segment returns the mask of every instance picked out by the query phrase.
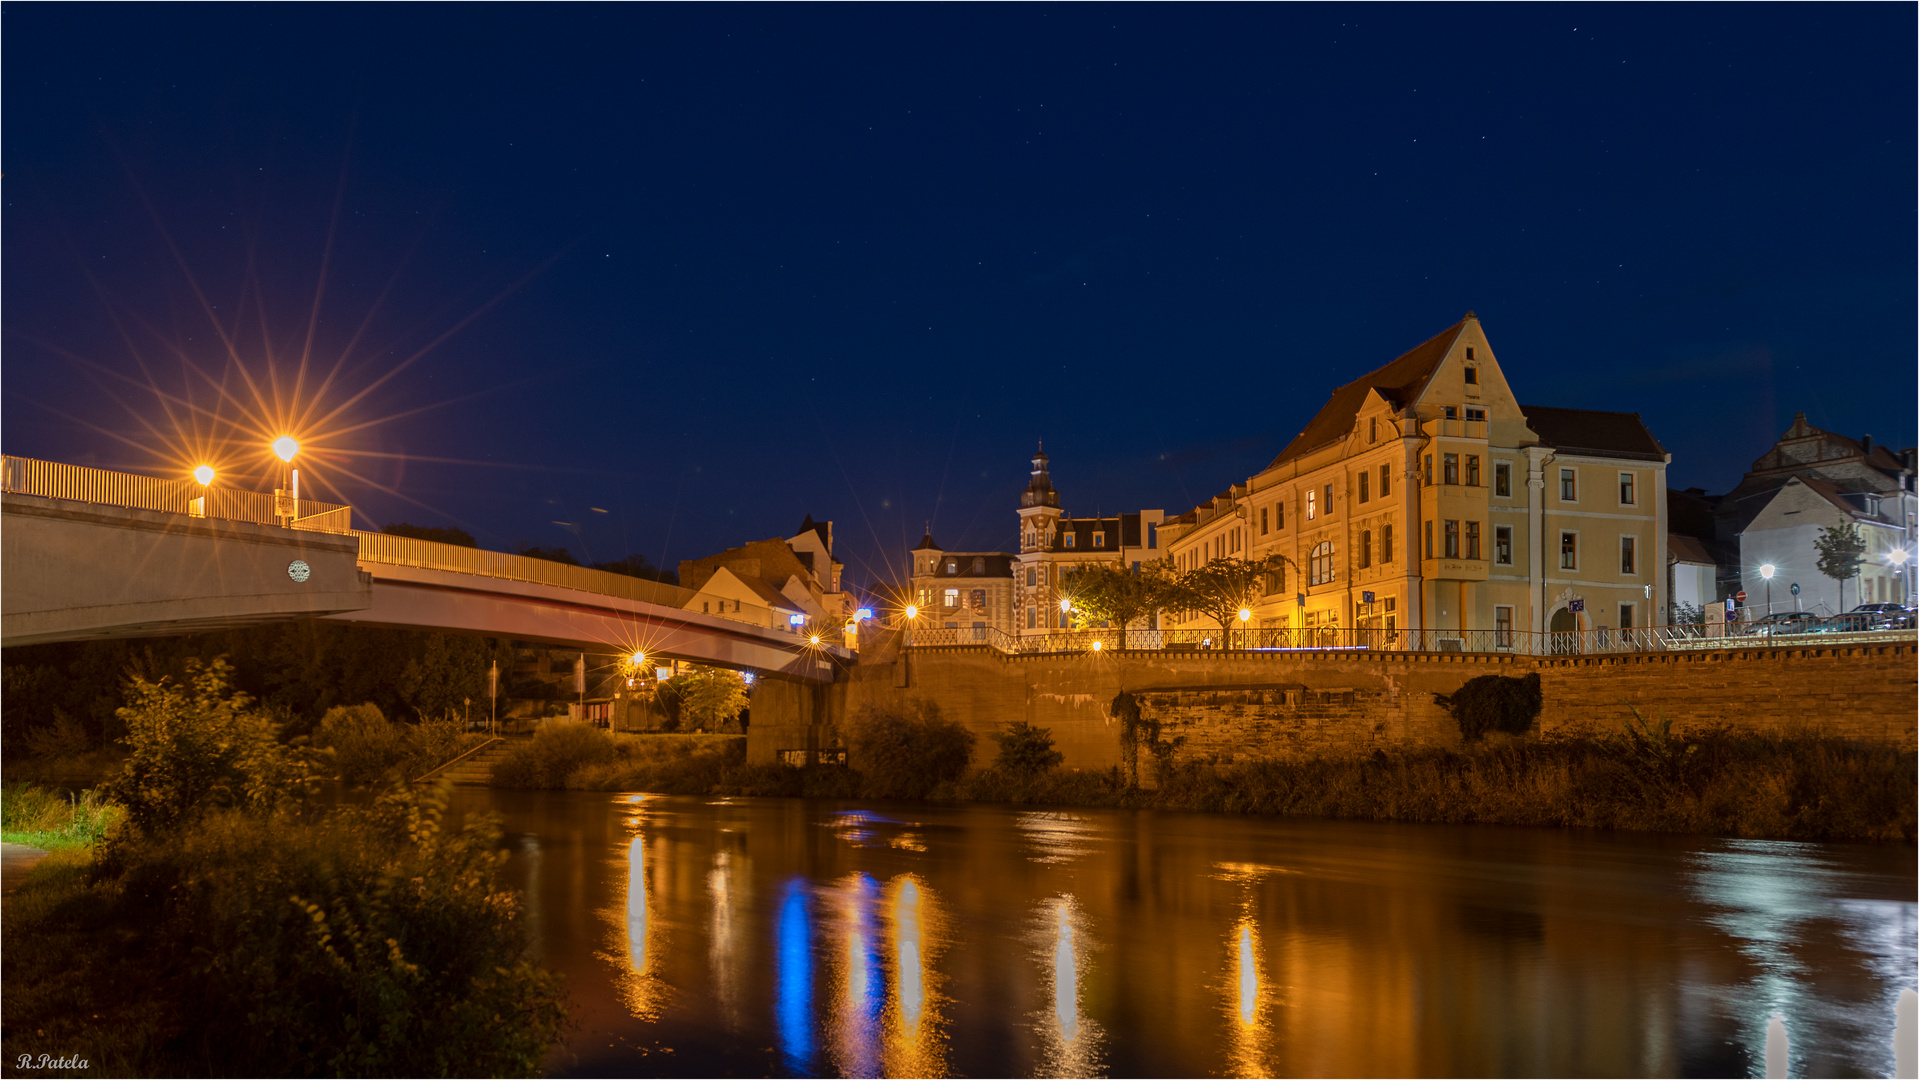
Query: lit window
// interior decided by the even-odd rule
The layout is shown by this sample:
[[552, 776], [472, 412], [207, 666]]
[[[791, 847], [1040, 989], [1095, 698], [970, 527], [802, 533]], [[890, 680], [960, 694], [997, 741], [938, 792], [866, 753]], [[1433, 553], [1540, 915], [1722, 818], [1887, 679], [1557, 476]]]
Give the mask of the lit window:
[[958, 567], [957, 560], [947, 560], [945, 566], [945, 573], [949, 575], [956, 575], [958, 572]]
[[970, 591], [970, 608], [977, 613], [984, 613], [986, 609], [986, 591], [982, 589], [975, 589]]
[[960, 604], [960, 590], [956, 588], [949, 588], [944, 590], [943, 595], [943, 605], [947, 608], [957, 608]]
[[1306, 493], [1306, 505], [1305, 516], [1307, 520], [1314, 520], [1317, 516], [1317, 492], [1312, 489], [1308, 489]]

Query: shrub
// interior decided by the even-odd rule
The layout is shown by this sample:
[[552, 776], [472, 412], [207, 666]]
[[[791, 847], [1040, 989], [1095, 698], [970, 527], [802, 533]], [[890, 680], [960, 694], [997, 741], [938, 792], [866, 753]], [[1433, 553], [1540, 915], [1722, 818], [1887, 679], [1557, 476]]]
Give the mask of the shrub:
[[17, 784], [0, 789], [0, 833], [7, 842], [22, 843], [49, 850], [90, 845], [103, 838], [114, 825], [124, 818], [124, 810], [108, 803], [94, 790], [65, 795], [42, 787]]
[[441, 828], [444, 791], [388, 793], [372, 807], [337, 810], [315, 822], [224, 809], [122, 850], [113, 861], [88, 861], [74, 854], [51, 856], [9, 899], [4, 911], [5, 1054], [54, 1045], [114, 1075], [500, 1075], [533, 1073], [556, 1037], [562, 1016], [556, 980], [527, 962], [517, 900], [493, 885], [501, 861], [498, 826], [487, 820], [456, 833]]
[[191, 688], [176, 686], [165, 676], [154, 682], [136, 674], [129, 679], [126, 705], [117, 712], [128, 728], [129, 755], [121, 772], [104, 785], [107, 797], [125, 807], [132, 827], [143, 833], [165, 832], [215, 807], [237, 807], [259, 812], [271, 811], [288, 795], [307, 794], [319, 780], [314, 753], [278, 742], [276, 724], [251, 707], [250, 696], [230, 689], [232, 669], [221, 656], [206, 664], [191, 658], [184, 663]]
[[1533, 673], [1521, 678], [1487, 675], [1470, 679], [1453, 695], [1435, 695], [1435, 699], [1452, 714], [1465, 741], [1473, 742], [1493, 730], [1518, 735], [1530, 730], [1542, 707], [1539, 674]]
[[867, 707], [854, 720], [850, 728], [851, 762], [862, 774], [864, 795], [880, 798], [924, 798], [937, 784], [958, 781], [972, 760], [974, 736], [959, 723], [942, 718], [936, 704], [916, 698], [898, 713]]
[[503, 787], [560, 789], [568, 786], [569, 778], [582, 768], [610, 763], [617, 756], [613, 737], [595, 728], [580, 723], [558, 722], [544, 724], [531, 739], [516, 747], [494, 764], [491, 774], [492, 784]]
[[570, 775], [566, 786], [579, 789], [610, 791], [644, 791], [663, 794], [708, 794], [722, 784], [728, 772], [744, 764], [745, 738], [639, 736], [617, 739], [614, 760], [583, 766]]
[[747, 703], [744, 680], [738, 672], [722, 668], [694, 667], [691, 671], [670, 681], [677, 684], [678, 700], [677, 720], [702, 730], [718, 732], [735, 723]]
[[358, 705], [336, 706], [325, 713], [313, 736], [315, 745], [333, 749], [340, 780], [350, 784], [365, 784], [383, 777], [407, 756], [407, 746], [402, 732], [389, 722], [378, 707], [370, 702]]
[[1029, 777], [1040, 775], [1058, 766], [1064, 759], [1063, 754], [1055, 749], [1050, 729], [1036, 727], [1025, 721], [1008, 722], [1002, 731], [990, 736], [999, 746], [993, 767], [1014, 776]]

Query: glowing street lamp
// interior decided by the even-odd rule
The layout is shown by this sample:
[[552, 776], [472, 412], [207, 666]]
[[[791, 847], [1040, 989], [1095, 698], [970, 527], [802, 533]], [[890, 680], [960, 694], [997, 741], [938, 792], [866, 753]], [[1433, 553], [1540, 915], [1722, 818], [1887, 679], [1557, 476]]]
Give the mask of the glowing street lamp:
[[905, 617], [910, 620], [918, 618], [919, 612], [919, 608], [915, 605], [909, 604], [904, 611]]
[[188, 516], [203, 518], [207, 516], [207, 507], [204, 489], [209, 486], [215, 476], [215, 470], [209, 465], [203, 464], [196, 467], [192, 473], [193, 479], [203, 487], [203, 495], [188, 501]]
[[1771, 582], [1776, 572], [1776, 567], [1772, 564], [1768, 563], [1762, 565], [1758, 570], [1766, 583], [1767, 615], [1771, 615], [1772, 603], [1770, 596], [1770, 588]]
[[1237, 611], [1237, 616], [1242, 625], [1242, 647], [1244, 647], [1245, 637], [1245, 632], [1252, 616], [1252, 612], [1247, 607], [1242, 607]]
[[289, 435], [281, 435], [270, 444], [273, 453], [288, 467], [283, 470], [283, 484], [276, 491], [276, 515], [283, 518], [283, 524], [290, 526], [298, 514], [298, 470], [290, 467], [300, 448], [298, 442]]
[[1901, 584], [1900, 601], [1903, 605], [1907, 601], [1908, 592], [1903, 571], [1905, 563], [1912, 558], [1912, 553], [1903, 548], [1897, 548], [1888, 553], [1888, 558], [1894, 567], [1894, 572], [1899, 578]]
[[194, 469], [192, 473], [193, 479], [203, 487], [209, 486], [217, 474], [211, 465], [202, 464]]

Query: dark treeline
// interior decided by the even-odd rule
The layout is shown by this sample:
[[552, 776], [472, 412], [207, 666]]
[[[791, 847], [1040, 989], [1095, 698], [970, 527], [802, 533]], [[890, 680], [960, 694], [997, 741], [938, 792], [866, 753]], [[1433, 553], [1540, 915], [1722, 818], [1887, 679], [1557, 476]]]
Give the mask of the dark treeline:
[[[233, 668], [233, 684], [288, 721], [287, 735], [305, 734], [334, 706], [371, 703], [396, 721], [463, 715], [470, 697], [477, 717], [486, 708], [488, 664], [499, 661], [505, 697], [522, 690], [507, 680], [515, 658], [510, 641], [421, 631], [379, 629], [321, 620], [305, 620], [236, 630], [174, 637], [29, 646], [5, 650], [0, 733], [12, 747], [32, 747], [51, 731], [63, 731], [67, 752], [106, 746], [125, 733], [117, 715], [129, 677], [181, 679], [188, 659], [225, 655]], [[83, 736], [87, 746], [70, 745]]]
[[[677, 571], [654, 566], [644, 554], [631, 554], [621, 559], [584, 565], [566, 548], [522, 544], [516, 548], [515, 554], [575, 566], [585, 565], [593, 569], [674, 585], [678, 584]], [[475, 538], [465, 530], [454, 527], [417, 526], [406, 523], [389, 523], [381, 530], [388, 534], [466, 547], [478, 547]]]

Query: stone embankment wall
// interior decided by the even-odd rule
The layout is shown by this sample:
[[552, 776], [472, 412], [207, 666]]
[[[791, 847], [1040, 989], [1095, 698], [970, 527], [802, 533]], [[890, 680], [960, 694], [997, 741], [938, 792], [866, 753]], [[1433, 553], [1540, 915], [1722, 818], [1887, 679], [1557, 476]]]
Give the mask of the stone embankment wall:
[[1349, 756], [1420, 747], [1457, 747], [1461, 739], [1451, 716], [1433, 699], [1480, 675], [1542, 676], [1541, 731], [1618, 730], [1633, 705], [1650, 718], [1663, 711], [1680, 731], [1726, 726], [1742, 730], [1813, 731], [1914, 747], [1919, 654], [1910, 635], [1897, 642], [1557, 658], [1390, 652], [1182, 653], [1115, 652], [1011, 657], [984, 646], [900, 651], [889, 639], [864, 644], [861, 657], [833, 687], [812, 688], [768, 682], [755, 694], [749, 754], [769, 762], [777, 751], [838, 743], [842, 723], [863, 708], [897, 709], [913, 698], [927, 699], [980, 736], [979, 761], [990, 760], [989, 734], [1018, 719], [1050, 729], [1070, 768], [1103, 768], [1120, 762], [1116, 723], [1109, 714], [1111, 700], [1124, 688], [1140, 696], [1143, 714], [1161, 720], [1163, 737], [1186, 736], [1185, 755], [1222, 758]]

